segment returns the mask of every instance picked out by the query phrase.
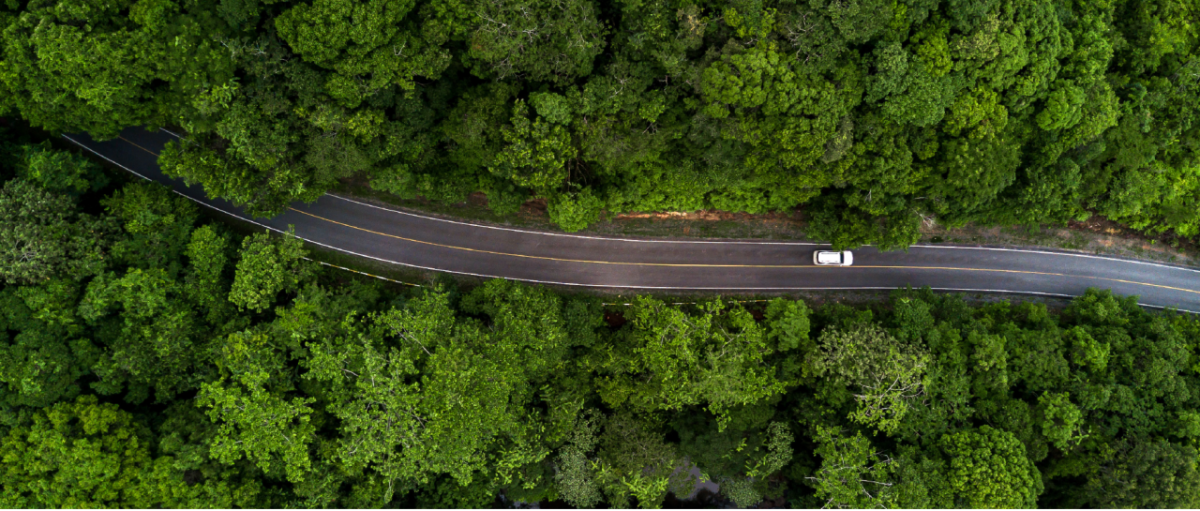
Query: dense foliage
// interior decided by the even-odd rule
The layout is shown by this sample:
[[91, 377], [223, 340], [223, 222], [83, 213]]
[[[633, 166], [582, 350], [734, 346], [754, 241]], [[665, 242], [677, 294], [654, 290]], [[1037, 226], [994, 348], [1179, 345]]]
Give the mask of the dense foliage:
[[1135, 301], [1093, 289], [1060, 312], [1032, 303], [969, 305], [959, 297], [909, 289], [874, 307], [811, 306], [788, 298], [742, 303], [718, 299], [684, 305], [641, 296], [628, 306], [604, 306], [595, 298], [558, 295], [546, 289], [497, 279], [469, 289], [442, 282], [418, 289], [388, 286], [315, 267], [294, 237], [238, 233], [202, 217], [193, 204], [151, 183], [105, 184], [95, 164], [44, 145], [4, 146], [0, 297], [0, 507], [481, 507], [497, 501], [560, 501], [577, 506], [655, 507], [690, 494], [699, 476], [719, 484], [722, 496], [743, 507], [768, 499], [809, 507], [1200, 507], [1200, 320], [1180, 314], [1146, 312]]
[[804, 206], [812, 218], [811, 235], [845, 246], [868, 243], [897, 248], [915, 241], [919, 222], [1059, 223], [1097, 213], [1142, 230], [1200, 235], [1200, 126], [1193, 123], [1200, 100], [1200, 47], [1197, 0], [264, 0], [8, 0], [0, 4], [0, 114], [9, 109], [41, 128], [113, 136], [123, 127], [145, 124], [183, 126], [188, 136], [162, 155], [167, 171], [263, 213], [277, 212], [293, 199], [312, 200], [344, 178], [355, 177], [384, 192], [456, 202], [483, 190], [495, 211], [514, 211], [527, 198], [546, 198], [551, 219], [567, 230], [578, 230], [607, 212], [718, 209], [756, 213]]

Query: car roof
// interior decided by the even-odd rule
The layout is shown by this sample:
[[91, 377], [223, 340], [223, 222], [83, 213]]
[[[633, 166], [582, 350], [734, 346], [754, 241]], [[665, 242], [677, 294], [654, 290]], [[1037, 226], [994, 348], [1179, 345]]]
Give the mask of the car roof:
[[841, 255], [839, 252], [827, 251], [822, 251], [818, 253], [818, 258], [821, 262], [826, 263], [841, 263]]

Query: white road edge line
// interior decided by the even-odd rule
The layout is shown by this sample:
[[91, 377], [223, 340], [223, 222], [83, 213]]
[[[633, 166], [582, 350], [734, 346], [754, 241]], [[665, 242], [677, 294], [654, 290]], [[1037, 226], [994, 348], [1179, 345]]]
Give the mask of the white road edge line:
[[415, 287], [426, 287], [420, 285], [392, 279], [385, 277], [364, 272], [318, 260], [307, 257], [302, 257], [302, 259], [317, 263], [318, 264], [366, 276], [399, 284]]
[[[359, 253], [301, 237], [295, 236], [303, 241], [329, 249], [377, 261], [430, 271], [456, 274], [484, 278], [496, 278], [541, 284], [599, 288], [628, 289], [704, 291], [772, 291], [837, 290], [889, 290], [900, 289], [893, 287], [758, 287], [740, 288], [718, 287], [678, 287], [584, 284], [505, 277], [483, 274], [440, 269], [396, 261]], [[955, 288], [931, 288], [931, 290], [956, 292], [980, 292], [1050, 296], [1072, 298], [1079, 295], [1025, 291]], [[214, 210], [278, 233], [286, 234], [286, 231], [263, 224], [190, 197], [172, 189], [174, 193]], [[62, 136], [68, 140], [112, 163], [148, 181], [152, 180], [114, 161], [91, 148], [67, 136]], [[1172, 307], [1140, 303], [1141, 306], [1160, 309], [1169, 309]], [[1200, 314], [1200, 312], [1181, 309], [1173, 309], [1180, 312]]]
[[736, 244], [769, 245], [814, 246], [828, 245], [827, 243], [799, 242], [745, 241], [686, 240], [666, 240], [625, 238], [581, 235], [540, 231], [503, 227], [452, 220], [397, 210], [359, 201], [331, 193], [326, 193], [327, 196], [392, 213], [423, 219], [477, 228], [481, 228], [535, 235], [606, 241], [641, 243], [678, 243], [701, 244]]
[[[354, 252], [297, 236], [304, 241], [333, 250], [390, 264], [394, 264], [428, 271], [448, 273], [484, 278], [494, 278], [527, 282], [548, 285], [556, 285], [595, 288], [698, 291], [813, 291], [894, 290], [901, 288], [872, 286], [866, 287], [681, 287], [659, 286], [586, 284], [498, 276], [485, 274], [440, 269], [396, 261]], [[946, 288], [930, 287], [936, 291], [996, 293], [1034, 295], [1073, 298], [1081, 295], [1026, 291], [994, 289]], [[1171, 309], [1172, 307], [1138, 302], [1142, 306], [1159, 309]], [[1200, 315], [1200, 311], [1193, 311], [1182, 309], [1173, 309], [1182, 312]], [[268, 229], [281, 233], [286, 232], [264, 225]]]
[[[536, 235], [608, 241], [643, 243], [732, 244], [771, 245], [812, 246], [829, 246], [829, 243], [797, 242], [746, 241], [692, 240], [671, 240], [639, 239], [559, 233], [495, 226], [447, 219], [390, 208], [368, 203], [331, 193], [326, 193], [327, 196], [364, 206], [392, 213], [428, 220], [465, 226]], [[1089, 254], [1040, 250], [986, 247], [953, 246], [926, 244], [916, 244], [908, 247], [931, 250], [973, 250], [998, 251], [1076, 257], [1145, 265], [1200, 273], [1200, 269], [1159, 263]], [[181, 136], [164, 128], [159, 129], [177, 138]]]
[[[829, 243], [798, 242], [743, 241], [681, 240], [636, 239], [578, 235], [563, 233], [545, 232], [486, 225], [445, 219], [402, 211], [371, 204], [329, 193], [324, 195], [360, 205], [406, 216], [478, 228], [482, 228], [536, 235], [607, 241], [644, 243], [699, 244], [733, 244], [811, 246], [829, 246]], [[940, 245], [916, 244], [908, 247], [931, 250], [974, 250], [1011, 252], [1035, 254], [1075, 257], [1145, 265], [1200, 273], [1200, 269], [1149, 262], [1088, 254], [1025, 249], [1015, 249], [991, 247], [947, 246]]]
[[[368, 203], [331, 193], [325, 193], [326, 196], [391, 213], [427, 220], [471, 227], [537, 235], [584, 239], [641, 243], [682, 243], [705, 244], [744, 244], [769, 245], [821, 246], [826, 244], [805, 242], [734, 241], [698, 240], [664, 240], [625, 238], [581, 235], [540, 231], [496, 226], [453, 220], [384, 207]], [[159, 129], [177, 138], [182, 138], [181, 136], [164, 128]]]
[[1075, 257], [1154, 266], [1169, 269], [1187, 271], [1200, 273], [1200, 269], [1139, 260], [1112, 257], [1081, 253], [1061, 252], [1026, 249], [1016, 249], [993, 247], [944, 246], [938, 245], [918, 244], [910, 246], [910, 248], [931, 249], [1000, 251]]
[[117, 166], [141, 178], [152, 182], [153, 180], [109, 158], [95, 150], [64, 134], [62, 137], [88, 151]]
[[[811, 246], [829, 246], [829, 243], [798, 242], [746, 241], [680, 240], [635, 239], [548, 232], [503, 227], [452, 220], [388, 208], [352, 199], [331, 193], [324, 195], [356, 204], [392, 213], [428, 220], [472, 227], [536, 235], [619, 242], [687, 244], [728, 244]], [[908, 248], [935, 250], [973, 250], [1010, 252], [1075, 257], [1145, 265], [1200, 273], [1200, 269], [1159, 263], [1089, 254], [1026, 249], [1016, 249], [992, 247], [948, 246], [943, 245], [915, 244]]]

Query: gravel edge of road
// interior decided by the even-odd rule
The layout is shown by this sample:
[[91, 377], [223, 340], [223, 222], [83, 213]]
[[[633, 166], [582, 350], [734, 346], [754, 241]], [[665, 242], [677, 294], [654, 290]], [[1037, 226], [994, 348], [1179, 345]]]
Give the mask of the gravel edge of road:
[[[1100, 234], [1088, 230], [1065, 227], [1043, 227], [1036, 233], [1019, 233], [1015, 231], [1028, 230], [1020, 226], [996, 226], [986, 227], [969, 225], [961, 228], [949, 230], [939, 227], [924, 227], [918, 245], [1030, 250], [1059, 253], [1084, 254], [1123, 260], [1147, 262], [1186, 268], [1200, 268], [1200, 253], [1155, 244], [1150, 237], [1136, 238], [1128, 232], [1117, 234]], [[502, 222], [469, 215], [459, 216], [448, 214], [444, 210], [459, 206], [442, 204], [437, 207], [425, 208], [402, 205], [350, 192], [346, 187], [333, 194], [349, 199], [378, 207], [431, 218], [484, 226], [563, 235], [578, 235], [613, 238], [627, 238], [634, 237], [666, 241], [771, 241], [786, 240], [800, 242], [821, 243], [805, 237], [801, 228], [776, 233], [792, 232], [798, 236], [768, 236], [748, 237], [684, 235], [653, 235], [631, 234], [591, 228], [575, 233], [557, 230], [545, 219], [528, 222]], [[697, 226], [710, 220], [669, 220], [664, 222], [692, 222]], [[406, 201], [396, 200], [417, 204], [421, 201]]]
[[[727, 297], [768, 296], [797, 296], [816, 293], [822, 297], [845, 295], [847, 293], [871, 293], [871, 290], [855, 289], [808, 290], [800, 289], [770, 293], [739, 291], [728, 292], [692, 290], [667, 291], [646, 289], [636, 290], [625, 290], [617, 288], [589, 288], [564, 285], [560, 286], [550, 285], [557, 290], [570, 294], [581, 294], [597, 296], [613, 296], [619, 298], [624, 295], [634, 295], [639, 294], [666, 297], [676, 297], [689, 294], [706, 298], [718, 295]], [[323, 261], [327, 265], [377, 278], [404, 283], [404, 279], [391, 279], [385, 276], [376, 275], [369, 271], [357, 270], [351, 267], [362, 267], [364, 261], [338, 250], [330, 250], [345, 258], [347, 267]], [[393, 274], [404, 273], [409, 280], [416, 279], [428, 282], [434, 279], [433, 275], [450, 275], [449, 273], [429, 272], [389, 264], [385, 273]], [[970, 291], [967, 295], [974, 295], [981, 299], [985, 296], [995, 296], [999, 299], [1011, 299], [1016, 295], [1021, 295], [1021, 301], [1039, 300], [1034, 292], [1026, 293], [1009, 293], [990, 291]], [[228, 223], [240, 224], [242, 230], [255, 231], [262, 227], [252, 227], [253, 223], [218, 210], [214, 210], [210, 207], [202, 209]], [[456, 281], [468, 280], [467, 286], [487, 280], [483, 278], [463, 276], [453, 276]], [[884, 299], [892, 288], [878, 292], [874, 299]], [[437, 218], [424, 212], [409, 211], [408, 213]], [[734, 241], [726, 238], [714, 238], [713, 241]], [[1088, 254], [1080, 251], [1060, 251], [1067, 253]], [[688, 237], [681, 240], [697, 241], [697, 237]], [[319, 256], [314, 259], [320, 262], [327, 257]], [[389, 204], [386, 209], [401, 209]], [[751, 239], [747, 241], [766, 241], [761, 239]], [[377, 266], [385, 263], [371, 261]], [[1135, 261], [1140, 260], [1135, 258], [1126, 258]], [[1043, 250], [1048, 247], [1036, 247]]]

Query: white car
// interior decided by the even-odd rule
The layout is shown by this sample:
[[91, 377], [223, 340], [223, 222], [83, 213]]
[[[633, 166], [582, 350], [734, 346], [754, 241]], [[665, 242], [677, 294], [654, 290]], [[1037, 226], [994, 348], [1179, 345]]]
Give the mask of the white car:
[[814, 253], [814, 264], [819, 265], [848, 266], [852, 265], [853, 261], [853, 257], [851, 251], [835, 251], [819, 250]]

